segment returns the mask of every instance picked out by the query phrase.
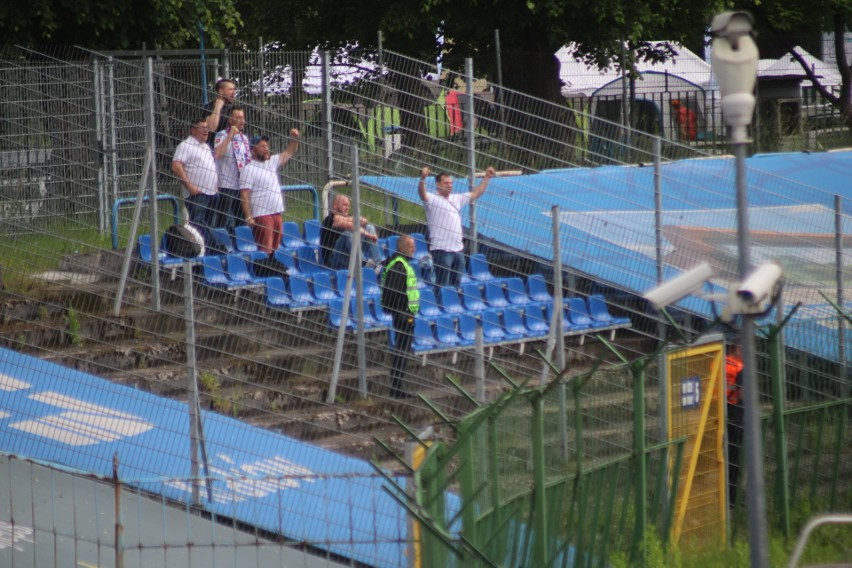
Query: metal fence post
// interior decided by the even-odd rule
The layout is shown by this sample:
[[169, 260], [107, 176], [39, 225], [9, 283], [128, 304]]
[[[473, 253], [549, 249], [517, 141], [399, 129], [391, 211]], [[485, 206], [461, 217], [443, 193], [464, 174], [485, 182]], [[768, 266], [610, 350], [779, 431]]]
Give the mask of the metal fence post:
[[[844, 253], [843, 238], [842, 196], [836, 194], [834, 199], [835, 217], [835, 229], [836, 299], [837, 305], [844, 309], [845, 283], [843, 268]], [[839, 313], [837, 317], [838, 327], [838, 362], [841, 381], [841, 398], [848, 398], [850, 393], [850, 382], [847, 367], [847, 356], [845, 346], [845, 318]]]
[[[466, 138], [469, 182], [470, 192], [476, 187], [476, 163], [474, 134], [475, 130], [474, 125], [475, 115], [474, 111], [473, 86], [474, 79], [473, 74], [473, 62], [472, 58], [465, 58], [465, 67], [466, 97], [467, 103], [465, 111], [464, 123]], [[478, 251], [478, 233], [476, 215], [476, 206], [475, 202], [471, 202], [469, 215], [470, 225], [470, 237], [471, 241], [470, 250], [470, 254], [476, 254]]]
[[150, 163], [151, 172], [149, 190], [150, 233], [151, 237], [151, 265], [152, 309], [159, 312], [161, 308], [159, 273], [158, 210], [156, 196], [157, 192], [156, 173], [156, 157], [157, 153], [156, 140], [155, 96], [153, 72], [153, 57], [148, 56], [145, 60], [146, 64], [145, 69], [147, 93], [145, 104], [146, 116], [146, 136], [151, 153], [154, 158]]

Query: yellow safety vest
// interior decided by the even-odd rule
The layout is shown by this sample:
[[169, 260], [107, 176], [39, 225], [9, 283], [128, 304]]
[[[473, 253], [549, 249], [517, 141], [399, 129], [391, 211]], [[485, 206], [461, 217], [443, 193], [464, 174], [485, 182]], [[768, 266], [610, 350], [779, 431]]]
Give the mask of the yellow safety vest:
[[384, 271], [382, 277], [382, 284], [384, 284], [388, 271], [398, 262], [402, 263], [406, 271], [406, 293], [408, 300], [409, 311], [414, 314], [419, 313], [419, 302], [420, 294], [417, 285], [417, 277], [415, 271], [407, 260], [401, 256], [397, 256], [389, 262]]

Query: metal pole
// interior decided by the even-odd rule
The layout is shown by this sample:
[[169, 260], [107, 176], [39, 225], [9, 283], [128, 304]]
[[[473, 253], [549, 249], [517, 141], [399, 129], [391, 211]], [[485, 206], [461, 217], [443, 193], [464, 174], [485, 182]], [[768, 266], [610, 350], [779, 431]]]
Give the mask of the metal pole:
[[196, 505], [200, 504], [199, 479], [199, 468], [198, 411], [199, 407], [197, 381], [197, 367], [195, 353], [195, 343], [194, 314], [192, 296], [192, 263], [187, 259], [183, 264], [184, 280], [184, 314], [185, 320], [187, 379], [190, 443], [191, 472], [192, 484], [192, 502]]
[[[502, 65], [502, 57], [500, 43], [500, 37], [499, 30], [495, 29], [496, 72], [497, 86], [497, 100], [500, 119], [500, 137], [501, 141], [505, 141], [506, 137], [506, 127], [505, 110], [503, 88]], [[506, 146], [505, 144], [499, 144], [501, 158], [502, 157]]]
[[481, 403], [485, 403], [485, 385], [484, 344], [483, 329], [482, 331], [481, 321], [477, 317], [477, 325], [475, 331], [475, 365], [476, 387], [476, 400]]
[[115, 568], [124, 568], [124, 558], [123, 554], [124, 544], [124, 531], [122, 507], [122, 485], [119, 477], [118, 468], [118, 452], [113, 455], [113, 476], [114, 490], [115, 512], [115, 531], [114, 535], [115, 543]]
[[[466, 97], [467, 103], [465, 111], [464, 123], [466, 135], [468, 159], [468, 165], [470, 185], [470, 191], [472, 191], [476, 185], [476, 165], [474, 131], [474, 111], [473, 84], [474, 80], [473, 73], [473, 62], [472, 58], [465, 58], [465, 65]], [[478, 252], [478, 234], [476, 216], [476, 205], [473, 201], [470, 205], [470, 237], [471, 241], [470, 254], [474, 254]]]
[[[661, 161], [661, 141], [660, 137], [654, 137], [652, 142], [654, 170], [654, 190], [655, 224], [656, 284], [660, 285], [664, 281], [663, 240], [663, 207]], [[658, 368], [657, 372], [659, 389], [661, 394], [661, 400], [667, 400], [668, 383], [666, 373], [665, 355], [661, 353], [658, 357]], [[660, 342], [666, 341], [666, 323], [661, 315], [657, 322], [657, 335]], [[661, 439], [666, 439], [668, 430], [667, 413], [663, 412], [661, 416], [660, 431]]]
[[146, 102], [146, 127], [148, 144], [151, 149], [152, 160], [149, 165], [150, 171], [149, 201], [151, 246], [151, 256], [152, 309], [159, 312], [161, 308], [159, 273], [158, 210], [156, 195], [157, 191], [156, 176], [156, 131], [154, 103], [153, 57], [146, 57], [146, 76], [147, 93]]
[[350, 275], [354, 269], [356, 300], [357, 350], [359, 392], [362, 397], [367, 398], [365, 339], [362, 263], [361, 252], [360, 207], [359, 160], [357, 145], [352, 145], [352, 200], [353, 231], [352, 246], [350, 253]]
[[331, 84], [330, 56], [328, 51], [321, 51], [322, 80], [322, 92], [323, 120], [324, 124], [323, 133], [326, 152], [325, 172], [326, 182], [330, 182], [334, 174], [333, 149], [333, 134]]
[[[552, 335], [555, 329], [556, 365], [560, 373], [565, 367], [564, 324], [562, 264], [560, 236], [560, 209], [558, 205], [552, 205], [552, 212], [554, 267], [553, 316], [550, 321]], [[569, 454], [567, 425], [566, 394], [566, 387], [563, 382], [558, 389], [558, 403], [559, 407], [558, 422], [560, 433], [562, 458], [566, 460]]]
[[[845, 285], [843, 269], [843, 258], [844, 254], [843, 235], [842, 196], [836, 195], [834, 200], [835, 210], [836, 276], [836, 301], [838, 306], [844, 309], [844, 293]], [[845, 318], [838, 314], [838, 362], [840, 370], [841, 384], [841, 398], [848, 398], [850, 389], [847, 371], [847, 365], [845, 345]]]
[[[764, 473], [761, 433], [759, 388], [757, 383], [756, 360], [755, 325], [753, 318], [743, 315], [741, 345], [743, 364], [744, 439], [746, 452], [747, 500], [751, 566], [755, 568], [763, 568], [769, 566]], [[735, 158], [737, 223], [738, 232], [739, 274], [742, 281], [747, 276], [751, 268], [747, 189], [745, 162], [748, 141], [734, 140], [733, 145]]]

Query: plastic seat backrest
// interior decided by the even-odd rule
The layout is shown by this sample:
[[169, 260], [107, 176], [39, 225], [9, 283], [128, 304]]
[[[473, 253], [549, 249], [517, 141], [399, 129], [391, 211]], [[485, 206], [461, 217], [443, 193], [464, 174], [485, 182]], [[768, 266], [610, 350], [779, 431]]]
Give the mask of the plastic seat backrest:
[[463, 341], [470, 343], [475, 342], [477, 325], [478, 325], [476, 317], [468, 313], [463, 313], [459, 315], [458, 322], [459, 333]]
[[[341, 298], [335, 298], [329, 302], [328, 308], [329, 320], [330, 327], [339, 328], [342, 321], [344, 303]], [[355, 327], [354, 321], [350, 312], [347, 316], [346, 328], [351, 329]]]
[[339, 297], [333, 287], [330, 273], [324, 272], [318, 272], [313, 275], [312, 281], [313, 295], [316, 301], [320, 303], [327, 304], [333, 299]]
[[324, 266], [320, 264], [318, 254], [318, 247], [313, 245], [307, 244], [309, 245], [302, 245], [297, 248], [297, 258], [299, 271], [307, 274], [311, 274], [320, 271], [324, 271], [328, 270]]
[[220, 246], [224, 250], [226, 254], [230, 254], [236, 251], [233, 239], [225, 228], [218, 227], [210, 230], [209, 234]]
[[550, 326], [550, 322], [546, 314], [545, 309], [543, 304], [531, 304], [527, 306], [526, 305], [524, 314], [526, 327], [531, 332], [536, 333], [549, 331]]
[[568, 301], [569, 316], [572, 322], [576, 325], [584, 325], [589, 326], [595, 324], [589, 315], [585, 300], [579, 297], [570, 297]]
[[431, 288], [425, 288], [420, 291], [420, 315], [427, 318], [434, 318], [442, 314], [442, 311], [439, 306], [435, 297], [434, 293]]
[[390, 313], [384, 310], [382, 306], [379, 298], [371, 298], [370, 305], [372, 314], [376, 321], [383, 325], [388, 326], [392, 325], [392, 317]]
[[525, 286], [522, 280], [517, 277], [512, 277], [505, 280], [505, 282], [507, 295], [509, 303], [513, 305], [524, 306], [532, 301], [529, 295], [527, 294]]
[[311, 305], [314, 303], [313, 296], [310, 290], [309, 281], [304, 275], [299, 274], [295, 275], [291, 275], [289, 279], [290, 295], [295, 302], [305, 304]]
[[547, 288], [547, 284], [543, 276], [539, 274], [533, 274], [528, 276], [527, 281], [527, 288], [531, 299], [536, 302], [552, 302], [553, 298]]
[[283, 279], [279, 277], [271, 277], [266, 282], [266, 303], [271, 306], [280, 307], [288, 307], [293, 303], [288, 293]]
[[469, 257], [469, 274], [472, 279], [482, 281], [492, 280], [493, 276], [490, 271], [485, 255], [481, 253], [475, 253]]
[[321, 225], [319, 221], [315, 219], [308, 219], [304, 221], [303, 228], [303, 232], [304, 234], [303, 239], [307, 244], [319, 246], [320, 242], [320, 235]]
[[464, 308], [461, 304], [461, 301], [457, 290], [451, 286], [444, 286], [439, 289], [440, 302], [445, 313], [452, 314], [456, 314], [464, 312]]
[[[363, 312], [363, 319], [365, 328], [369, 329], [377, 326], [379, 323], [375, 318], [369, 304], [369, 298], [365, 297], [362, 301], [361, 305]], [[350, 299], [350, 317], [357, 323], [358, 305], [357, 296], [353, 295]]]
[[450, 316], [441, 316], [435, 319], [435, 333], [437, 341], [440, 344], [451, 346], [457, 345], [460, 341], [460, 337], [456, 331], [455, 322]]
[[609, 312], [609, 308], [603, 296], [599, 294], [593, 294], [588, 297], [588, 303], [590, 316], [596, 321], [600, 323], [621, 324], [625, 324], [630, 322], [630, 317], [618, 317], [614, 316]]
[[138, 253], [141, 260], [147, 263], [150, 263], [152, 259], [151, 252], [151, 238], [150, 234], [143, 234], [138, 236], [137, 242], [138, 246]]
[[369, 267], [362, 267], [362, 284], [364, 296], [378, 296], [381, 294], [381, 290], [375, 270]]
[[394, 256], [397, 251], [397, 246], [399, 235], [392, 235], [387, 238], [387, 245], [388, 257]]
[[500, 321], [499, 311], [495, 310], [487, 310], [482, 313], [482, 321], [483, 337], [485, 342], [490, 342], [504, 340], [506, 333]]
[[485, 281], [485, 301], [488, 306], [492, 308], [503, 308], [509, 305], [504, 289], [500, 284], [492, 281]]
[[519, 337], [524, 337], [527, 333], [527, 329], [523, 320], [523, 313], [521, 309], [517, 307], [509, 307], [503, 311], [503, 322], [508, 336]]
[[243, 253], [249, 253], [257, 251], [258, 249], [254, 236], [250, 227], [246, 225], [239, 225], [234, 228], [236, 250]]
[[294, 275], [300, 273], [295, 257], [294, 252], [290, 250], [283, 250], [279, 249], [273, 252], [275, 258], [285, 266], [287, 267], [289, 275]]
[[428, 245], [425, 236], [421, 233], [415, 232], [410, 234], [410, 235], [414, 241], [415, 246], [415, 250], [413, 254], [413, 259], [418, 262], [421, 258], [429, 253]]
[[436, 347], [437, 343], [432, 328], [430, 320], [423, 318], [415, 318], [414, 326], [413, 345], [416, 349], [431, 349]]
[[219, 286], [225, 286], [231, 284], [227, 274], [223, 268], [221, 256], [204, 256], [202, 259], [202, 269], [205, 281], [208, 285]]
[[239, 254], [230, 254], [225, 256], [225, 261], [228, 275], [231, 280], [236, 281], [252, 281], [254, 278], [250, 273], [244, 257]]
[[287, 221], [283, 223], [281, 246], [287, 248], [295, 248], [306, 243], [302, 238], [298, 223], [291, 221]]
[[482, 297], [482, 293], [478, 283], [473, 282], [462, 285], [462, 292], [461, 299], [464, 307], [469, 311], [479, 312], [485, 310], [487, 307]]

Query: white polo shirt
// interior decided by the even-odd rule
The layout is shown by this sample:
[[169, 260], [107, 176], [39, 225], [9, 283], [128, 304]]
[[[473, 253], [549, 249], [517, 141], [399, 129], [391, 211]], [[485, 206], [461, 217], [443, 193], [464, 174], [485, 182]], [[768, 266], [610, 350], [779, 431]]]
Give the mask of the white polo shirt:
[[[174, 154], [173, 161], [182, 163], [190, 183], [196, 186], [206, 195], [216, 195], [218, 191], [218, 179], [215, 162], [211, 147], [205, 142], [200, 142], [191, 136], [189, 136], [179, 144]], [[189, 193], [184, 185], [183, 190], [183, 197], [188, 199]]]
[[273, 154], [270, 159], [264, 162], [253, 160], [242, 169], [240, 177], [240, 190], [248, 189], [250, 201], [252, 216], [257, 217], [273, 214], [279, 214], [285, 211], [283, 196], [280, 187], [278, 172], [280, 161], [280, 154]]
[[460, 194], [450, 194], [446, 199], [437, 194], [428, 194], [424, 204], [430, 240], [430, 250], [437, 251], [458, 252], [463, 250], [463, 237], [461, 217], [461, 209], [471, 202], [471, 192]]

